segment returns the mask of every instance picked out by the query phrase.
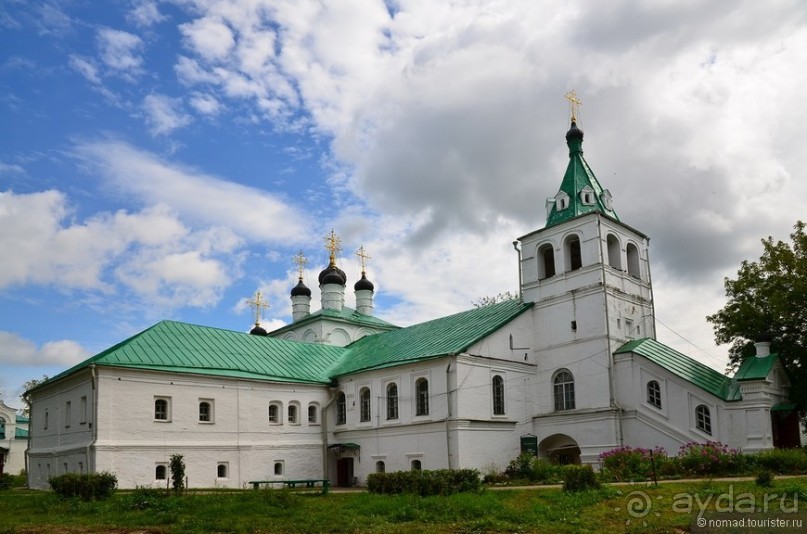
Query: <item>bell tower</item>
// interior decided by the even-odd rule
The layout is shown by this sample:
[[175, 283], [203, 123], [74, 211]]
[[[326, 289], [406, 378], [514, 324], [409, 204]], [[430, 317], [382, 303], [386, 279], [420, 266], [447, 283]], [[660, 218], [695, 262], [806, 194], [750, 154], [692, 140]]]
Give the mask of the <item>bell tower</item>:
[[[569, 152], [569, 162], [557, 193], [546, 201], [547, 221], [544, 227], [519, 238], [522, 299], [526, 302], [534, 302], [534, 346], [539, 378], [546, 376], [544, 387], [552, 388], [552, 376], [567, 370], [574, 379], [576, 390], [575, 410], [615, 410], [612, 370], [612, 352], [630, 339], [647, 337], [656, 338], [647, 236], [622, 222], [615, 211], [611, 193], [602, 187], [583, 156], [583, 131], [578, 127], [580, 101], [573, 91], [566, 95], [570, 108], [570, 127], [565, 136]], [[551, 412], [556, 410], [552, 396], [543, 394], [544, 401], [537, 411]], [[613, 434], [602, 439], [608, 442], [616, 440]]]

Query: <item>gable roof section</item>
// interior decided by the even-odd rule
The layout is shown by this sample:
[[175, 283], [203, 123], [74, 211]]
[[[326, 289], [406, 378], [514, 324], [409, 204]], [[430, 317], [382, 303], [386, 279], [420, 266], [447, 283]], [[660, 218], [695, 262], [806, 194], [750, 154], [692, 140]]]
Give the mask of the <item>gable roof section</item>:
[[777, 354], [772, 354], [761, 358], [753, 356], [749, 357], [744, 360], [735, 374], [734, 379], [739, 381], [760, 380], [767, 378], [778, 358]]
[[354, 309], [344, 306], [342, 310], [321, 309], [299, 320], [272, 331], [267, 334], [273, 338], [287, 331], [297, 329], [301, 326], [322, 319], [329, 319], [361, 326], [367, 326], [387, 330], [400, 328], [377, 317], [360, 314]]
[[364, 337], [347, 346], [348, 351], [340, 362], [335, 365], [330, 374], [334, 377], [356, 372], [389, 367], [443, 356], [462, 352], [473, 344], [510, 321], [531, 307], [533, 303], [524, 303], [519, 300], [514, 299], [474, 309], [396, 330]]
[[319, 383], [324, 384], [331, 382], [326, 371], [344, 354], [345, 348], [275, 339], [238, 332], [171, 321], [163, 321], [52, 378], [48, 383], [90, 365], [131, 368], [149, 370], [287, 382]]
[[741, 395], [736, 381], [653, 339], [645, 338], [631, 341], [616, 350], [615, 354], [632, 352], [646, 358], [705, 391], [726, 401], [736, 401], [741, 400]]

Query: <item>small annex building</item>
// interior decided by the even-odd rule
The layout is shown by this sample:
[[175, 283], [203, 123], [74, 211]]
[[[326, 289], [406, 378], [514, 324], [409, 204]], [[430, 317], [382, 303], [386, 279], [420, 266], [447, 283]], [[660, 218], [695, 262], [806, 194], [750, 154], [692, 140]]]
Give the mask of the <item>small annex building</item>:
[[293, 323], [268, 334], [260, 325], [260, 295], [255, 296], [256, 322], [250, 334], [165, 320], [44, 382], [27, 393], [32, 403], [28, 460], [29, 486], [46, 489], [48, 477], [66, 472], [112, 471], [122, 487], [167, 485], [169, 456], [183, 454], [190, 487], [245, 487], [250, 480], [329, 479], [335, 486], [361, 485], [372, 472], [418, 469], [504, 467], [524, 449], [561, 463], [597, 463], [599, 454], [620, 446], [661, 447], [674, 454], [683, 443], [713, 440], [747, 451], [799, 445], [798, 417], [788, 398], [789, 381], [779, 360], [765, 345], [730, 378], [657, 341], [647, 236], [618, 219], [611, 193], [602, 187], [582, 155], [583, 134], [573, 117], [566, 137], [570, 161], [557, 193], [547, 201], [547, 225], [517, 239], [520, 297], [399, 329], [373, 315], [374, 286], [363, 270], [355, 285], [356, 310], [343, 305], [348, 276], [337, 266], [338, 237], [332, 232], [328, 239], [329, 263], [317, 278], [322, 294], [321, 310], [311, 312], [311, 292], [301, 276], [291, 292]]
[[25, 456], [28, 443], [28, 418], [20, 414], [18, 410], [10, 407], [0, 400], [0, 474], [6, 473], [16, 475], [21, 473], [25, 468]]

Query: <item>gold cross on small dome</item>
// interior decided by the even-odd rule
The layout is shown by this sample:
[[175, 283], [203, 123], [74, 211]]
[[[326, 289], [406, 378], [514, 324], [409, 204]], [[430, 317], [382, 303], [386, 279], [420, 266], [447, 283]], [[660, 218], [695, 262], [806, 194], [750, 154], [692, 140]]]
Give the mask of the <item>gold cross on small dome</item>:
[[262, 299], [262, 294], [260, 290], [257, 290], [253, 299], [247, 301], [247, 304], [254, 308], [255, 326], [259, 325], [262, 314], [262, 310], [269, 308], [269, 304]]
[[570, 109], [571, 121], [572, 122], [576, 123], [579, 113], [579, 107], [582, 106], [582, 103], [577, 96], [575, 91], [573, 90], [567, 92], [564, 96], [569, 102]]

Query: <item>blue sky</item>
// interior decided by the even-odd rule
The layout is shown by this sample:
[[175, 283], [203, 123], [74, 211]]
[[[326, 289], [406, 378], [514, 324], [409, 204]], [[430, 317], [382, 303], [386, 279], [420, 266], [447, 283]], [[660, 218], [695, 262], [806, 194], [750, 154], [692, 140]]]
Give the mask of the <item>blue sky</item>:
[[305, 278], [319, 303], [316, 275], [328, 260], [323, 237], [333, 228], [344, 242], [340, 262], [352, 285], [361, 272], [354, 252], [363, 244], [371, 256], [367, 273], [377, 288], [376, 313], [402, 326], [468, 308], [478, 297], [516, 289], [518, 277], [512, 240], [545, 224], [544, 198], [555, 194], [566, 163], [567, 91], [574, 88], [581, 99], [586, 157], [624, 222], [649, 234], [659, 339], [721, 370], [725, 363], [725, 347], [715, 347], [705, 317], [723, 306], [722, 278], [733, 275], [742, 260], [759, 257], [761, 237], [787, 238], [796, 220], [804, 218], [805, 170], [803, 87], [807, 86], [807, 6], [798, 1], [716, 3], [705, 1], [546, 2], [542, 1], [461, 2], [295, 1], [8, 0], [0, 4], [0, 340], [0, 390], [6, 403], [16, 407], [24, 380], [51, 375], [165, 318], [245, 331], [252, 325], [246, 300], [259, 288], [271, 303], [262, 323], [270, 329], [291, 320], [288, 294], [295, 281], [294, 253], [302, 250], [309, 260]]

